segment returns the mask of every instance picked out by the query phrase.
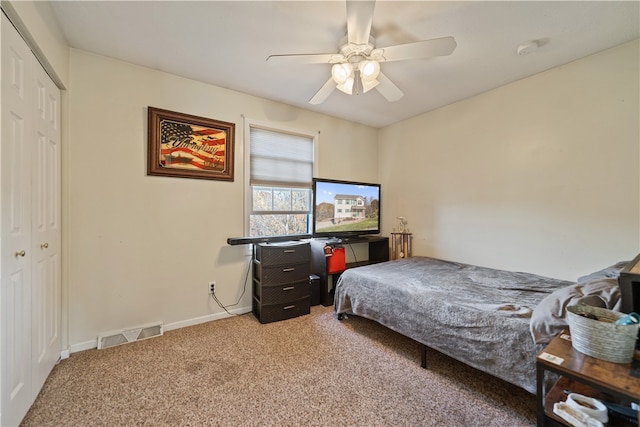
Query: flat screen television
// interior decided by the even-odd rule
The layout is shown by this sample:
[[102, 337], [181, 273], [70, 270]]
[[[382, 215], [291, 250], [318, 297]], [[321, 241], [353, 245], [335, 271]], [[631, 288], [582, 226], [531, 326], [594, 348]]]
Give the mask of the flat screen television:
[[313, 200], [314, 212], [312, 226], [312, 233], [314, 237], [336, 237], [345, 238], [371, 234], [379, 234], [381, 230], [380, 213], [380, 207], [381, 193], [380, 184], [313, 178]]

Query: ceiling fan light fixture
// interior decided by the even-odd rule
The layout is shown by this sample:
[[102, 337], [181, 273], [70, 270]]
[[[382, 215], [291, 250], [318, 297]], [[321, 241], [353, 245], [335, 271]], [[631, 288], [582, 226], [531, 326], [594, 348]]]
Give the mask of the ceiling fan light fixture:
[[353, 85], [353, 66], [349, 63], [341, 63], [333, 65], [331, 73], [333, 79], [337, 85], [343, 85], [351, 78], [352, 81], [351, 86]]
[[336, 88], [345, 93], [350, 95], [353, 93], [354, 79], [353, 75], [351, 75], [351, 76], [347, 78], [345, 82], [337, 85]]
[[362, 89], [363, 93], [367, 93], [370, 90], [376, 87], [380, 82], [376, 79], [367, 79], [361, 78], [362, 85]]
[[368, 80], [374, 81], [378, 76], [380, 72], [380, 66], [378, 62], [374, 60], [364, 60], [366, 61], [361, 61], [358, 65], [361, 77], [363, 81]]

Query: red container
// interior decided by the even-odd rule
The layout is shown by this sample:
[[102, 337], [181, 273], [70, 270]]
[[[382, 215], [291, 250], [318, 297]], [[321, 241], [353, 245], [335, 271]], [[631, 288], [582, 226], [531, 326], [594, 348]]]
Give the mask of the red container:
[[331, 255], [327, 255], [327, 272], [330, 274], [339, 273], [345, 270], [346, 268], [345, 251], [345, 247], [333, 247], [331, 253]]

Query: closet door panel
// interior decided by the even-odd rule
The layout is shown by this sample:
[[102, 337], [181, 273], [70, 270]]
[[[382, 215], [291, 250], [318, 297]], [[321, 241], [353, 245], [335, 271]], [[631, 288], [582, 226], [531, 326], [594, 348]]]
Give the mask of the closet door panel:
[[35, 74], [34, 89], [35, 94], [33, 123], [36, 130], [36, 138], [32, 158], [32, 248], [34, 255], [34, 276], [32, 280], [32, 300], [33, 304], [32, 321], [33, 389], [39, 391], [60, 356], [61, 345], [60, 332], [61, 281], [60, 270], [61, 234], [60, 225], [60, 141], [59, 116], [59, 91], [42, 68], [38, 67]]
[[32, 259], [31, 232], [31, 186], [31, 146], [33, 142], [33, 129], [30, 125], [32, 110], [31, 63], [35, 60], [24, 42], [3, 14], [1, 44], [2, 50], [1, 73], [2, 95], [1, 126], [2, 140], [0, 158], [2, 162], [0, 178], [2, 186], [0, 201], [2, 206], [1, 225], [1, 257], [2, 261], [0, 294], [1, 312], [0, 323], [2, 327], [0, 342], [1, 414], [0, 425], [18, 425], [33, 401], [31, 366], [31, 277]]

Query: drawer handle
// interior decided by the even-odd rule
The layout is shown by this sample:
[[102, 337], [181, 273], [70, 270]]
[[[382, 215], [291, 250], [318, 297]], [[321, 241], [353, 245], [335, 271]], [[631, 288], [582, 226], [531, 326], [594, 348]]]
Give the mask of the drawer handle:
[[286, 287], [281, 290], [285, 291], [293, 290], [296, 288], [293, 286], [289, 286], [291, 287]]
[[295, 270], [295, 268], [287, 268], [283, 269], [283, 272], [290, 272]]
[[285, 253], [295, 253], [295, 249], [289, 249], [287, 250], [282, 251]]
[[288, 310], [296, 307], [294, 306], [296, 305], [289, 305], [291, 306], [286, 306], [285, 305], [284, 310]]

